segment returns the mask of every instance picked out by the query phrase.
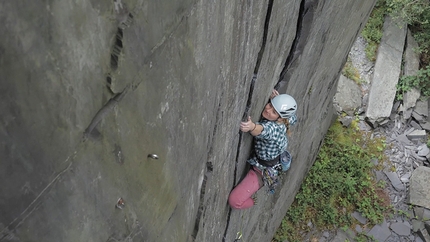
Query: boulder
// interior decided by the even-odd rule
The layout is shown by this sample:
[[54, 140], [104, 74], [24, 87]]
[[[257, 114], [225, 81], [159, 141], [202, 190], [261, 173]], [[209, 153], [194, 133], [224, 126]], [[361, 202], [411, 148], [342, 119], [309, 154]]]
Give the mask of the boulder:
[[367, 235], [372, 237], [377, 241], [386, 241], [387, 238], [391, 235], [391, 231], [389, 228], [389, 226], [385, 219], [384, 220], [381, 224], [379, 224], [375, 225], [367, 234]]
[[390, 229], [394, 232], [399, 235], [404, 236], [410, 235], [412, 226], [408, 223], [410, 222], [404, 221], [406, 222], [397, 222], [393, 223], [390, 225]]
[[426, 131], [424, 130], [415, 130], [410, 133], [405, 135], [408, 137], [408, 139], [413, 140], [424, 139], [426, 136]]
[[333, 242], [343, 242], [347, 241], [354, 242], [356, 241], [354, 237], [355, 236], [352, 236], [346, 232], [340, 229], [338, 229], [336, 234], [334, 238], [328, 241]]
[[352, 80], [342, 75], [340, 75], [338, 83], [336, 95], [334, 97], [334, 101], [339, 107], [341, 109], [336, 111], [340, 112], [344, 112], [350, 116], [354, 116], [356, 111], [360, 108], [362, 104], [361, 93], [360, 87]]
[[410, 184], [408, 202], [411, 204], [424, 207], [425, 208], [430, 209], [430, 168], [428, 167], [421, 166], [416, 169], [413, 172], [410, 180]]
[[415, 105], [414, 112], [418, 115], [419, 115], [423, 117], [423, 120], [426, 120], [429, 115], [429, 108], [428, 101], [426, 100], [424, 101], [420, 100], [416, 102], [416, 107]]
[[[419, 69], [419, 54], [415, 50], [418, 46], [418, 45], [411, 33], [408, 29], [407, 36], [406, 45], [404, 59], [404, 76], [408, 76], [415, 75]], [[405, 111], [411, 108], [415, 107], [415, 105], [420, 96], [420, 91], [416, 88], [412, 88], [412, 89], [403, 94], [403, 110]], [[410, 118], [405, 112], [403, 118], [406, 120]]]
[[405, 187], [404, 185], [398, 176], [398, 174], [394, 172], [392, 172], [384, 171], [384, 172], [390, 181], [392, 185], [397, 191], [401, 191], [405, 189]]
[[376, 122], [380, 122], [389, 117], [391, 113], [396, 92], [396, 86], [400, 76], [403, 50], [406, 37], [406, 25], [392, 20], [390, 17], [387, 17], [384, 24], [383, 30], [383, 34], [380, 45], [378, 49], [377, 58], [375, 64], [375, 70], [369, 93], [369, 100], [366, 115], [369, 121], [370, 122], [375, 125]]

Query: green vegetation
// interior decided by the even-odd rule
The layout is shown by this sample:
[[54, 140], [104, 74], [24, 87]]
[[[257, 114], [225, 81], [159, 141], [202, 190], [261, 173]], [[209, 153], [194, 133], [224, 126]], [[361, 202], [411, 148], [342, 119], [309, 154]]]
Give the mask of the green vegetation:
[[381, 162], [386, 158], [383, 153], [386, 144], [384, 139], [378, 138], [371, 139], [367, 134], [363, 134], [359, 129], [355, 119], [349, 128], [345, 128], [338, 121], [329, 129], [316, 161], [310, 170], [302, 185], [300, 190], [282, 222], [273, 240], [275, 242], [287, 240], [291, 241], [303, 241], [299, 233], [308, 230], [307, 222], [311, 221], [314, 226], [321, 230], [327, 229], [342, 228], [346, 229], [354, 226], [356, 221], [349, 215], [354, 211], [359, 211], [368, 219], [369, 225], [380, 223], [390, 208], [390, 201], [383, 189], [385, 184], [375, 182], [372, 171], [374, 166], [370, 159], [375, 158]]
[[416, 51], [420, 54], [421, 68], [415, 76], [405, 76], [401, 77], [397, 86], [397, 90], [398, 92], [397, 97], [398, 101], [403, 99], [403, 93], [414, 87], [420, 90], [424, 97], [430, 97], [430, 2], [427, 0], [404, 0], [400, 1], [390, 0], [386, 0], [387, 2], [388, 10], [393, 17], [403, 19], [407, 24], [419, 46]]
[[430, 97], [430, 68], [428, 65], [426, 68], [418, 70], [417, 74], [413, 76], [402, 76], [399, 81], [397, 85], [397, 92], [396, 97], [399, 101], [403, 99], [403, 93], [404, 93], [414, 87], [419, 89], [424, 97]]
[[368, 59], [374, 62], [376, 59], [376, 55], [379, 44], [382, 37], [383, 32], [382, 31], [385, 17], [388, 11], [385, 0], [379, 0], [375, 6], [369, 18], [369, 19], [361, 33], [362, 37], [366, 39], [368, 45], [366, 47], [365, 51]]
[[414, 87], [419, 89], [424, 97], [430, 97], [430, 1], [426, 0], [379, 0], [372, 12], [369, 19], [362, 32], [362, 36], [367, 40], [368, 44], [366, 48], [366, 55], [371, 61], [375, 61], [377, 50], [382, 34], [382, 29], [385, 16], [388, 15], [396, 19], [399, 19], [407, 23], [408, 27], [411, 31], [413, 36], [418, 44], [418, 49], [416, 50], [420, 55], [421, 67], [416, 76], [404, 76], [400, 78], [397, 88], [398, 92], [397, 97], [398, 100], [402, 100], [404, 92], [409, 90]]
[[387, 10], [392, 17], [401, 19], [406, 22], [413, 35], [419, 46], [418, 51], [421, 55], [422, 66], [428, 66], [429, 62], [430, 46], [430, 2], [427, 0], [385, 0], [386, 2]]
[[358, 84], [361, 84], [362, 81], [360, 77], [359, 71], [353, 66], [352, 62], [349, 57], [344, 67], [342, 70], [342, 74], [346, 77], [354, 81]]
[[388, 15], [396, 19], [401, 19], [407, 24], [419, 46], [419, 47], [416, 51], [421, 54], [421, 60], [426, 67], [430, 62], [430, 2], [427, 0], [379, 0], [375, 6], [361, 34], [367, 41], [369, 45], [366, 54], [368, 54], [368, 58], [373, 61], [375, 60], [376, 50], [382, 36], [382, 29], [385, 16]]

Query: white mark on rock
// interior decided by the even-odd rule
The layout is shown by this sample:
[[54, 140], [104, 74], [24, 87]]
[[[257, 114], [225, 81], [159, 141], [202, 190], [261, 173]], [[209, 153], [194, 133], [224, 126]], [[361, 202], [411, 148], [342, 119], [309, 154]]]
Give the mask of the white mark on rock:
[[20, 190], [23, 191], [24, 195], [25, 195], [29, 194], [31, 190], [30, 183], [27, 181], [21, 188]]
[[119, 13], [123, 8], [123, 6], [121, 0], [114, 0], [114, 7], [116, 12]]
[[169, 104], [166, 102], [161, 108], [162, 113], [163, 113], [169, 109]]

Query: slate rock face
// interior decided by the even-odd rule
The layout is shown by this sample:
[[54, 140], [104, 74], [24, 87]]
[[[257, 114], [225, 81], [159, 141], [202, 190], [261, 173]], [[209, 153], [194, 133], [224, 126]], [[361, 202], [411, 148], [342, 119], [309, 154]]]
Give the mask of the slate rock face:
[[366, 113], [368, 119], [375, 127], [377, 122], [381, 122], [390, 116], [396, 92], [396, 86], [400, 75], [402, 58], [407, 29], [404, 23], [398, 23], [387, 16], [387, 21], [384, 22], [383, 35], [381, 39], [381, 43], [378, 49], [377, 60], [375, 63], [375, 70], [369, 94], [369, 104]]
[[[3, 36], [0, 41], [1, 110], [0, 123], [1, 156], [0, 171], [1, 194], [0, 241], [218, 241], [232, 241], [240, 229], [246, 241], [269, 241], [291, 203], [303, 178], [315, 159], [323, 137], [333, 118], [332, 101], [340, 71], [352, 45], [376, 1], [252, 1], [246, 2], [224, 1], [160, 1], [126, 0], [73, 2], [56, 0], [47, 2], [15, 0], [3, 2], [0, 11]], [[227, 205], [228, 194], [244, 173], [252, 139], [251, 135], [238, 133], [239, 123], [247, 108], [252, 119], [257, 121], [274, 85], [294, 96], [299, 104], [299, 123], [293, 128], [289, 146], [294, 162], [275, 194], [269, 197], [263, 188], [257, 195], [261, 203], [248, 212], [232, 211]], [[251, 90], [252, 79], [256, 83]]]

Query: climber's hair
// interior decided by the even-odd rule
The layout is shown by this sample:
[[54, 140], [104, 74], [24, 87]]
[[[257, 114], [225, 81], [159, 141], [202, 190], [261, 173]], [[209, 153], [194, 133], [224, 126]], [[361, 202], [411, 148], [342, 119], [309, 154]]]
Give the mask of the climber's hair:
[[278, 121], [278, 123], [283, 123], [286, 127], [286, 132], [289, 137], [291, 133], [290, 130], [290, 123], [288, 118], [279, 118]]

